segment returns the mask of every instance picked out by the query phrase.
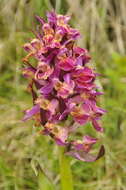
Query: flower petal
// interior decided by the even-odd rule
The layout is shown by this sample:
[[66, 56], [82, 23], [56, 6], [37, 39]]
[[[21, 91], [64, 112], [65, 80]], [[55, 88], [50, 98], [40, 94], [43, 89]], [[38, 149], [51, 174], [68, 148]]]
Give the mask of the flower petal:
[[26, 111], [26, 113], [23, 119], [23, 121], [29, 120], [31, 117], [39, 112], [40, 112], [40, 108], [38, 104], [36, 104], [36, 105], [32, 107], [32, 109]]
[[53, 91], [53, 86], [52, 82], [50, 82], [48, 83], [41, 88], [40, 91], [41, 94], [47, 94], [51, 93], [52, 89]]
[[70, 70], [74, 69], [75, 65], [75, 61], [72, 59], [68, 57], [68, 58], [61, 60], [58, 62], [58, 67], [63, 70], [66, 71], [72, 71]]
[[92, 119], [92, 123], [95, 129], [100, 132], [103, 132], [104, 130], [96, 120], [97, 119]]
[[36, 15], [35, 17], [37, 21], [41, 23], [42, 24], [46, 23], [45, 22], [43, 18], [39, 16]]
[[47, 18], [49, 23], [52, 24], [56, 24], [57, 18], [56, 13], [53, 11], [49, 12], [47, 12]]

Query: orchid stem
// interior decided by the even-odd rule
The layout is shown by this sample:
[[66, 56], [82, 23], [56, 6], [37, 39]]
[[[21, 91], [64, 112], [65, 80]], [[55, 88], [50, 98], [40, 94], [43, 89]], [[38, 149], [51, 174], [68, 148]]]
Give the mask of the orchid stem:
[[59, 147], [59, 161], [60, 173], [61, 189], [62, 190], [74, 190], [73, 187], [72, 174], [71, 170], [69, 157], [64, 154], [65, 150], [63, 147]]

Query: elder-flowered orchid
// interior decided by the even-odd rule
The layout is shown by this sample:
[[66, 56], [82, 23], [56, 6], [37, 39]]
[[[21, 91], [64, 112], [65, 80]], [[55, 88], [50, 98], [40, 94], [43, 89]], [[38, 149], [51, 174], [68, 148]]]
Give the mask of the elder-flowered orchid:
[[[28, 53], [23, 60], [25, 66], [22, 70], [24, 77], [28, 78], [30, 82], [29, 83], [28, 88], [32, 95], [33, 99], [33, 107], [25, 111], [24, 121], [31, 119], [35, 120], [35, 124], [41, 128], [41, 134], [48, 135], [55, 140], [58, 145], [66, 147], [66, 154], [82, 161], [92, 162], [104, 155], [104, 146], [102, 145], [97, 156], [93, 156], [90, 152], [94, 144], [97, 142], [97, 139], [87, 135], [84, 136], [82, 140], [69, 140], [70, 135], [78, 129], [78, 127], [84, 125], [89, 122], [93, 125], [96, 130], [102, 133], [103, 129], [99, 123], [100, 118], [106, 111], [97, 106], [97, 96], [101, 95], [96, 86], [95, 81], [97, 74], [91, 66], [87, 66], [91, 58], [87, 50], [79, 47], [75, 43], [76, 39], [80, 36], [79, 32], [71, 27], [68, 23], [70, 16], [57, 15], [54, 11], [47, 13], [47, 22], [39, 16], [35, 16], [40, 25], [40, 30], [35, 33], [36, 37], [23, 46], [26, 52]], [[34, 58], [36, 63], [31, 64], [30, 59]]]

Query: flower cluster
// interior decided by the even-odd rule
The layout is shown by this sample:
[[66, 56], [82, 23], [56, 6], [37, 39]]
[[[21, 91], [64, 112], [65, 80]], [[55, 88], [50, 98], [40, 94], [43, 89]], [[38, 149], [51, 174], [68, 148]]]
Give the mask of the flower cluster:
[[[35, 35], [36, 37], [30, 43], [26, 43], [23, 47], [28, 53], [23, 60], [25, 66], [22, 70], [24, 77], [29, 78], [29, 83], [28, 88], [33, 98], [33, 107], [30, 109], [25, 111], [25, 115], [22, 121], [25, 121], [32, 118], [35, 122], [35, 126], [42, 126], [41, 133], [44, 135], [48, 135], [54, 139], [59, 146], [66, 146], [67, 148], [66, 154], [74, 157], [80, 160], [90, 162], [94, 161], [104, 155], [104, 148], [102, 145], [97, 156], [90, 154], [92, 147], [97, 141], [97, 139], [87, 135], [81, 140], [69, 140], [70, 134], [76, 131], [79, 126], [84, 126], [88, 122], [92, 123], [92, 125], [97, 131], [102, 132], [103, 130], [98, 121], [105, 112], [105, 111], [96, 105], [96, 97], [103, 93], [98, 92], [96, 85], [94, 82], [96, 78], [97, 74], [91, 67], [87, 66], [90, 60], [90, 57], [87, 50], [79, 47], [75, 43], [76, 39], [80, 36], [79, 32], [68, 25], [70, 18], [69, 16], [58, 15], [54, 12], [49, 12], [47, 15], [47, 22], [39, 16], [35, 16], [40, 25], [38, 30]], [[35, 63], [31, 64], [30, 61], [34, 57]]]

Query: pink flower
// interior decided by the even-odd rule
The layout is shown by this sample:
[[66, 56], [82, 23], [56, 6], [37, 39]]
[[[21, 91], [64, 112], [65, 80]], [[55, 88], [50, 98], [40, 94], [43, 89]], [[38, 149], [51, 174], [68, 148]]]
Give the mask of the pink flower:
[[65, 76], [64, 81], [64, 82], [59, 81], [59, 79], [55, 79], [53, 80], [54, 82], [54, 87], [57, 92], [57, 96], [63, 98], [63, 99], [67, 98], [74, 93], [74, 90], [75, 84], [73, 80], [67, 80], [67, 76]]
[[23, 47], [27, 52], [29, 52], [27, 56], [23, 59], [24, 62], [28, 62], [30, 58], [30, 57], [34, 57], [38, 60], [41, 61], [42, 56], [43, 58], [42, 54], [47, 52], [47, 48], [45, 47], [44, 46], [43, 42], [41, 40], [37, 39], [33, 39], [30, 43], [26, 43]]
[[48, 63], [41, 62], [38, 64], [37, 71], [35, 73], [35, 79], [38, 80], [45, 80], [53, 73], [54, 69], [55, 68], [51, 68], [50, 65], [46, 64]]
[[67, 58], [60, 59], [58, 63], [58, 67], [62, 70], [66, 71], [70, 71], [74, 69], [75, 67], [75, 60], [73, 58], [65, 57]]
[[[97, 96], [103, 94], [97, 90], [95, 82], [97, 75], [92, 68], [87, 65], [91, 58], [87, 50], [76, 46], [75, 40], [80, 37], [80, 33], [69, 25], [70, 16], [57, 15], [54, 11], [47, 13], [47, 22], [39, 16], [35, 16], [40, 25], [40, 31], [35, 32], [36, 37], [30, 42], [26, 43], [23, 47], [27, 54], [23, 60], [25, 67], [21, 69], [23, 74], [29, 81], [28, 89], [33, 99], [33, 107], [30, 109], [25, 111], [24, 121], [31, 119], [35, 121], [36, 126], [42, 126], [41, 134], [50, 136], [60, 146], [66, 146], [66, 154], [82, 161], [92, 162], [100, 158], [104, 153], [104, 148], [102, 145], [96, 157], [89, 153], [91, 152], [93, 146], [97, 141], [98, 139], [85, 135], [82, 140], [70, 140], [69, 136], [78, 129], [79, 126], [83, 127], [89, 121], [98, 132], [103, 132], [103, 127], [98, 123], [105, 111], [97, 105]], [[34, 65], [31, 62], [31, 58], [35, 59]]]
[[93, 73], [92, 69], [91, 69], [87, 67], [82, 68], [84, 67], [76, 69], [72, 74], [72, 78], [73, 77], [76, 83], [79, 88], [82, 88], [90, 90], [95, 87], [93, 83], [92, 83], [95, 78], [95, 74]]
[[68, 131], [69, 130], [65, 127], [62, 127], [59, 125], [52, 123], [47, 122], [43, 131], [41, 132], [44, 134], [53, 136], [53, 137], [55, 141], [58, 145], [63, 146], [67, 145]]

